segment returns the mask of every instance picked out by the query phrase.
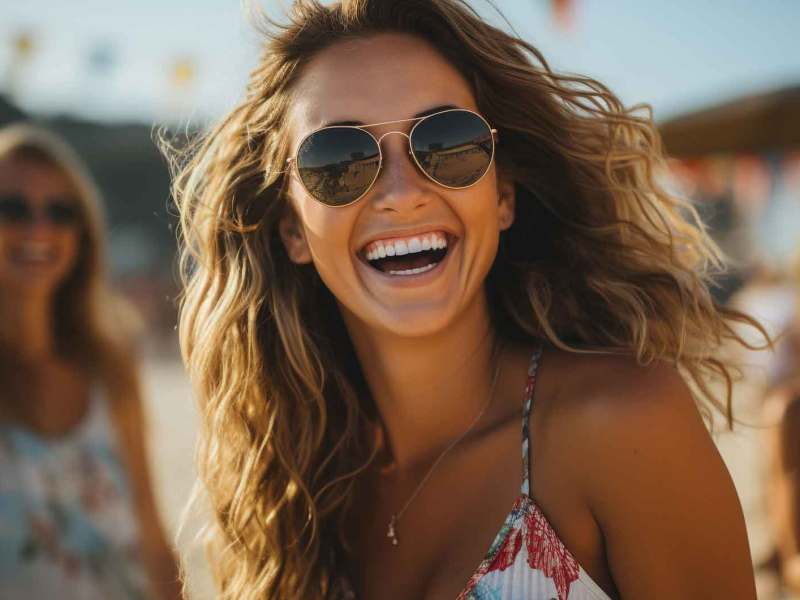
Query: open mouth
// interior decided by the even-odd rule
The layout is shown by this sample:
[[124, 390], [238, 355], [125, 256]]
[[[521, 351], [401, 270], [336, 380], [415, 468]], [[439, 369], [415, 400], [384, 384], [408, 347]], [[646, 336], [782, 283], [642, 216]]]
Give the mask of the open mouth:
[[455, 240], [451, 235], [444, 232], [432, 232], [426, 234], [404, 238], [381, 240], [368, 244], [359, 254], [369, 266], [388, 275], [395, 276], [408, 276], [417, 275], [432, 270], [446, 257]]

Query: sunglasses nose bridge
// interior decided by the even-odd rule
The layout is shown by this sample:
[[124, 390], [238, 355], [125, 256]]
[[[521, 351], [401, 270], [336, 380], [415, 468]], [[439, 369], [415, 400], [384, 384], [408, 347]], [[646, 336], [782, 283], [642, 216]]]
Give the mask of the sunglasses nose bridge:
[[412, 157], [411, 142], [409, 134], [399, 130], [385, 132], [385, 133], [376, 138], [379, 148], [383, 154], [382, 146], [383, 140], [387, 137], [393, 134], [397, 134], [402, 136], [406, 138], [406, 145], [405, 149], [408, 155]]
[[45, 229], [52, 228], [55, 224], [50, 216], [45, 209], [39, 207], [31, 211], [26, 222], [29, 227], [38, 229], [43, 228]]
[[[412, 154], [410, 138], [409, 134], [403, 131], [389, 131], [375, 137], [382, 150], [383, 139], [395, 133], [405, 137], [404, 146], [392, 148], [393, 157], [388, 157], [386, 151], [381, 150], [383, 159], [380, 177], [377, 178], [373, 188], [373, 206], [379, 210], [389, 210], [395, 212], [403, 212], [415, 210], [426, 203], [423, 182], [425, 178], [420, 178], [416, 162]], [[406, 161], [402, 160], [402, 153], [407, 153]]]
[[385, 137], [394, 134], [398, 134], [406, 138], [410, 145], [410, 135], [402, 131], [396, 130], [398, 131], [391, 131], [384, 133], [377, 138], [377, 142], [379, 146], [381, 146]]
[[[406, 138], [405, 148], [404, 149], [409, 158], [409, 161], [413, 167], [415, 164], [411, 147], [410, 135], [403, 131], [397, 130], [386, 132], [376, 138], [378, 145], [385, 158], [385, 153], [382, 149], [383, 139], [393, 134], [397, 134]], [[382, 170], [386, 168], [387, 164], [384, 157], [384, 160]]]

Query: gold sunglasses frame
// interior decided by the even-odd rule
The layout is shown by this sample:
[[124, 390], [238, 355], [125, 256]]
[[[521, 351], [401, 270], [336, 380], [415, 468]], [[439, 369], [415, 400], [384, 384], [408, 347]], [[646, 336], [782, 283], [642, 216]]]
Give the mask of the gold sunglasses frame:
[[[386, 136], [397, 133], [406, 137], [408, 144], [408, 153], [419, 170], [429, 179], [438, 185], [447, 189], [465, 189], [473, 186], [482, 180], [489, 171], [495, 156], [497, 132], [482, 115], [472, 110], [460, 108], [453, 108], [440, 111], [419, 117], [361, 125], [335, 125], [319, 128], [309, 133], [303, 137], [298, 145], [298, 149], [294, 156], [287, 158], [286, 163], [295, 174], [306, 192], [316, 201], [328, 207], [337, 208], [349, 206], [361, 200], [372, 188], [380, 175], [383, 164], [383, 156], [381, 143]], [[317, 133], [329, 129], [357, 129], [365, 132], [374, 140], [378, 149], [379, 161], [375, 175], [363, 193], [353, 200], [344, 204], [329, 204], [319, 199], [309, 190], [299, 173], [297, 163], [297, 155], [308, 138]], [[428, 174], [418, 161], [411, 147], [411, 136], [423, 120], [450, 112], [466, 112], [475, 115], [485, 123], [492, 136], [492, 152], [486, 168], [479, 178], [468, 185], [458, 187], [448, 186], [436, 180]], [[404, 131], [396, 130], [387, 132], [377, 137], [365, 128], [400, 123], [407, 123], [417, 121], [407, 135]]]

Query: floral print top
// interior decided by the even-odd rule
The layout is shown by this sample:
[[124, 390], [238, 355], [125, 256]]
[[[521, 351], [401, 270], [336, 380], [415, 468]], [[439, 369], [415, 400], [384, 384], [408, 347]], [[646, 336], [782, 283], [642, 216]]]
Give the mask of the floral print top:
[[44, 438], [24, 428], [9, 424], [0, 424], [0, 600], [31, 598], [57, 598], [61, 600], [141, 600], [151, 597], [139, 547], [138, 529], [125, 470], [118, 456], [115, 438], [104, 397], [94, 390], [88, 415], [75, 429], [58, 438]]
[[[516, 500], [500, 531], [496, 535], [486, 555], [461, 593], [457, 596], [457, 600], [610, 600], [609, 596], [599, 587], [583, 569], [562, 542], [530, 495], [529, 442], [529, 421], [537, 371], [542, 351], [541, 342], [531, 358], [523, 403], [522, 428], [522, 477], [521, 494]], [[345, 600], [357, 598], [351, 585], [345, 577], [340, 582]]]
[[524, 398], [522, 422], [522, 478], [521, 493], [482, 561], [457, 600], [610, 600], [608, 596], [585, 572], [562, 542], [530, 495], [529, 440], [529, 419], [538, 367], [543, 347], [539, 344], [530, 362]]

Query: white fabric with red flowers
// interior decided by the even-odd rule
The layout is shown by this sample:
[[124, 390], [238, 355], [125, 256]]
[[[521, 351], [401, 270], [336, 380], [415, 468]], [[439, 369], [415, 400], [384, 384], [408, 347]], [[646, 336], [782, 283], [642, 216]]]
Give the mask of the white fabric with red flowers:
[[529, 464], [529, 419], [537, 371], [543, 345], [539, 344], [530, 362], [524, 401], [522, 424], [522, 480], [521, 493], [484, 559], [456, 600], [610, 600], [608, 596], [586, 573], [562, 542], [530, 495]]

